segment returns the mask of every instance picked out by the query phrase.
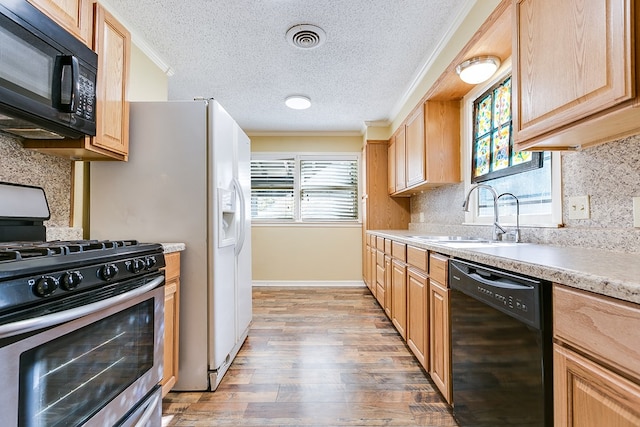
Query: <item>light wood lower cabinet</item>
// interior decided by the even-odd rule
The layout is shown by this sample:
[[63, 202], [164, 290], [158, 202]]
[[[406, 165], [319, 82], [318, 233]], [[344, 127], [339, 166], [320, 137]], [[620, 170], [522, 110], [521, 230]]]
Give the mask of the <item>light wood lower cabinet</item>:
[[377, 300], [381, 307], [384, 307], [384, 302], [386, 289], [385, 278], [386, 275], [385, 270], [385, 255], [383, 251], [377, 249], [376, 254], [376, 289], [375, 296]]
[[406, 264], [402, 261], [394, 258], [392, 261], [392, 294], [392, 315], [391, 319], [393, 324], [403, 339], [406, 339], [407, 313], [407, 286], [406, 284], [407, 268]]
[[640, 426], [640, 342], [640, 305], [639, 305], [555, 284], [553, 290], [554, 355], [554, 417], [556, 426], [598, 427], [602, 426], [631, 427]]
[[429, 336], [430, 354], [429, 371], [432, 379], [448, 403], [452, 403], [451, 362], [451, 355], [450, 344], [451, 340], [450, 327], [450, 299], [448, 285], [448, 256], [430, 252], [429, 263]]
[[392, 313], [392, 291], [391, 287], [392, 281], [392, 272], [393, 274], [392, 265], [392, 259], [390, 255], [385, 254], [385, 294], [383, 300], [383, 307], [386, 315], [391, 319]]
[[428, 324], [429, 320], [428, 311], [428, 294], [429, 284], [427, 274], [423, 271], [410, 266], [407, 270], [407, 327], [406, 336], [407, 344], [425, 370], [429, 371]]
[[554, 349], [554, 360], [555, 426], [600, 427], [604, 426], [627, 427], [635, 427], [640, 426], [640, 386], [622, 377], [573, 351], [555, 344]]
[[449, 404], [452, 398], [450, 340], [449, 291], [446, 287], [431, 279], [429, 290], [430, 340], [430, 362], [429, 371], [432, 379]]
[[165, 253], [165, 297], [164, 338], [164, 351], [163, 378], [161, 382], [163, 398], [167, 394], [176, 383], [178, 376], [179, 348], [179, 313], [180, 291], [180, 252]]

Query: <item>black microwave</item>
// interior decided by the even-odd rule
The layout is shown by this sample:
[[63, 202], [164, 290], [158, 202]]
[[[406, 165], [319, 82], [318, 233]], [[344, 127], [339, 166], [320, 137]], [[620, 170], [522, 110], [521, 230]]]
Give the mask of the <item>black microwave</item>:
[[0, 130], [26, 139], [52, 139], [77, 138], [87, 135], [94, 136], [96, 131], [96, 96], [97, 54], [35, 7], [25, 0], [0, 0]]

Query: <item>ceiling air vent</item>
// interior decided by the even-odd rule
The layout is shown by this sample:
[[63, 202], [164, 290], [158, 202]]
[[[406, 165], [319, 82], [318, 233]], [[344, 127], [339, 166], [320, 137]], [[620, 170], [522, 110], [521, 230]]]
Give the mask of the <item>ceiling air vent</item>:
[[305, 24], [292, 26], [286, 33], [286, 38], [291, 45], [303, 49], [313, 49], [323, 44], [326, 37], [325, 31], [315, 25]]

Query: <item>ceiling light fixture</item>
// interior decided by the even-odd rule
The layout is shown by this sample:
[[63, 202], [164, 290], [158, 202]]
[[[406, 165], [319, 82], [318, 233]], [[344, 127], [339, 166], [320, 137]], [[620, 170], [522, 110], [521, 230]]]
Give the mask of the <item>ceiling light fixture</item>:
[[481, 83], [487, 80], [496, 72], [500, 65], [500, 58], [493, 56], [481, 56], [469, 59], [463, 62], [456, 67], [456, 72], [463, 81], [470, 84], [476, 84]]
[[290, 108], [300, 110], [309, 108], [311, 105], [311, 101], [308, 97], [301, 95], [290, 95], [285, 100], [285, 105]]

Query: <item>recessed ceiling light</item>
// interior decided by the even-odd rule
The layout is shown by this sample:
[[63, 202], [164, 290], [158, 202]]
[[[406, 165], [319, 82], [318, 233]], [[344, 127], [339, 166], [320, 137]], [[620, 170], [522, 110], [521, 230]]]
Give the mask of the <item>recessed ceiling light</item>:
[[500, 65], [500, 58], [493, 56], [481, 56], [469, 59], [463, 62], [456, 67], [456, 72], [463, 81], [470, 84], [476, 84], [481, 83], [489, 79], [496, 71]]
[[296, 109], [300, 110], [310, 108], [311, 104], [310, 98], [302, 95], [290, 95], [285, 100], [285, 105], [292, 109]]

